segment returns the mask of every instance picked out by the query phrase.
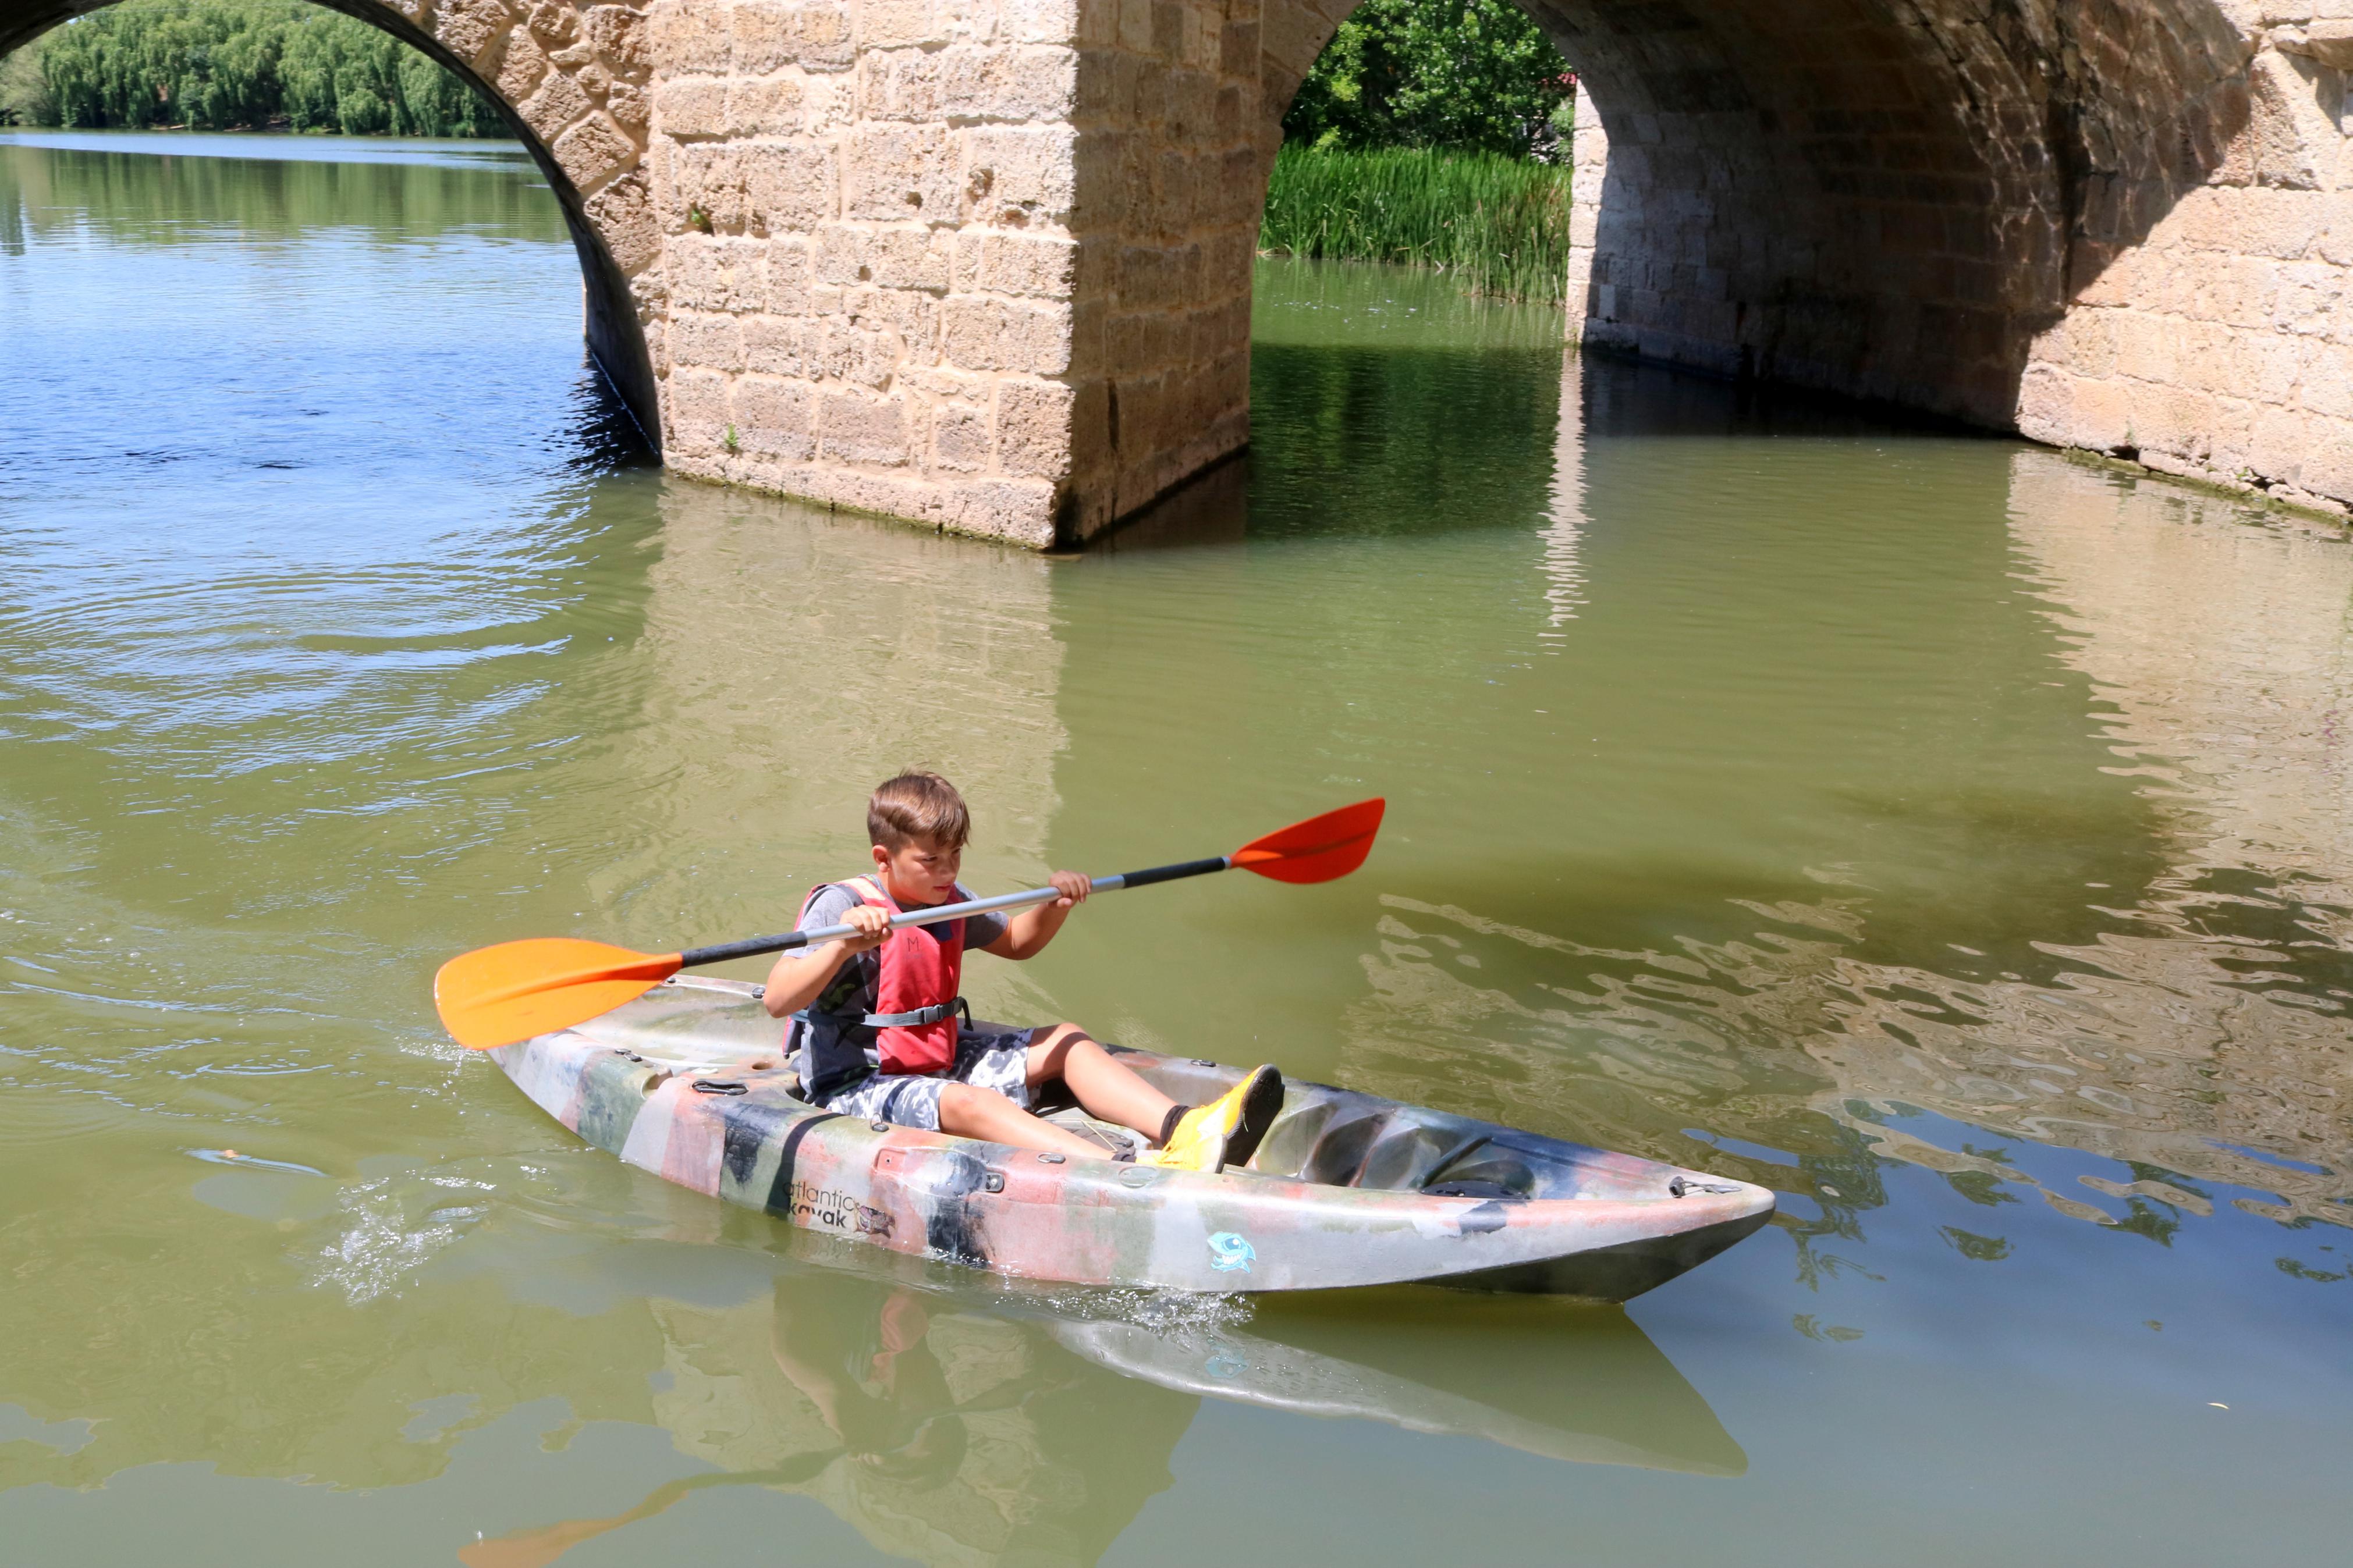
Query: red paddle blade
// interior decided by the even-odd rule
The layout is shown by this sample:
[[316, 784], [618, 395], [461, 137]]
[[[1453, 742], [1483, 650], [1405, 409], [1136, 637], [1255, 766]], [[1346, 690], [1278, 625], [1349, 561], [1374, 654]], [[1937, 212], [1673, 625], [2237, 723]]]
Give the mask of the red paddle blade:
[[681, 954], [652, 955], [581, 939], [528, 939], [475, 950], [447, 962], [436, 975], [434, 1000], [449, 1035], [470, 1048], [489, 1049], [583, 1023], [632, 999], [681, 968]]
[[1288, 884], [1317, 883], [1339, 879], [1360, 868], [1368, 855], [1385, 814], [1385, 799], [1376, 798], [1354, 804], [1295, 824], [1252, 841], [1229, 857], [1233, 865]]

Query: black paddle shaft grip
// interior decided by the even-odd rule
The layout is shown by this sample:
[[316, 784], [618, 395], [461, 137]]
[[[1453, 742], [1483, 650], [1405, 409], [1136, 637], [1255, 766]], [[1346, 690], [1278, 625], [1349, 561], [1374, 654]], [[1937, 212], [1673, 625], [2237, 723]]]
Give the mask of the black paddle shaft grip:
[[1131, 889], [1229, 869], [1230, 862], [1225, 856], [1193, 861], [1172, 864], [1123, 874], [1118, 879], [1120, 887]]
[[724, 962], [734, 959], [792, 950], [808, 944], [807, 933], [795, 931], [779, 935], [765, 936], [688, 950], [681, 954], [681, 967], [687, 968]]

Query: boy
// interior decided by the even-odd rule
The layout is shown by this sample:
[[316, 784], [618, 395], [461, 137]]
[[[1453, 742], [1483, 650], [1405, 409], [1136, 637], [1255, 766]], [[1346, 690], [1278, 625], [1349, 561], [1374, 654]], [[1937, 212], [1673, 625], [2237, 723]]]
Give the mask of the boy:
[[851, 926], [857, 934], [778, 958], [767, 980], [764, 1003], [773, 1017], [792, 1016], [786, 1049], [800, 1049], [804, 1090], [812, 1103], [834, 1112], [1079, 1158], [1114, 1158], [1101, 1145], [1031, 1114], [1034, 1092], [1059, 1078], [1088, 1115], [1132, 1130], [1147, 1143], [1142, 1163], [1212, 1172], [1248, 1161], [1282, 1105], [1280, 1072], [1262, 1065], [1222, 1098], [1200, 1109], [1177, 1105], [1117, 1060], [1074, 1024], [1017, 1030], [974, 1022], [957, 992], [963, 952], [972, 948], [1019, 962], [1042, 952], [1091, 889], [1087, 877], [1061, 870], [1049, 879], [1062, 897], [1009, 916], [994, 912], [892, 931], [888, 921], [895, 912], [967, 900], [955, 879], [971, 828], [966, 805], [949, 782], [934, 773], [910, 771], [875, 789], [867, 810], [873, 870], [865, 876], [817, 888], [803, 904], [798, 927]]

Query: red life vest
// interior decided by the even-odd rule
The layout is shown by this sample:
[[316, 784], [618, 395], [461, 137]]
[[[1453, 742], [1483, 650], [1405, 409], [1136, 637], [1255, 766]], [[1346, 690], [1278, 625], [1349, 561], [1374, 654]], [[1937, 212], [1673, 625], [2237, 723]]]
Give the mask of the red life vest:
[[[821, 1012], [814, 1004], [807, 1015], [811, 1061], [805, 1072], [809, 1079], [838, 1081], [863, 1069], [863, 1053], [870, 1039], [878, 1049], [884, 1073], [930, 1075], [945, 1071], [955, 1060], [965, 921], [958, 920], [894, 930], [875, 951], [880, 978], [865, 1011]], [[903, 912], [876, 879], [862, 876], [838, 884], [866, 904], [882, 908], [894, 916]], [[803, 915], [824, 889], [821, 885], [803, 904]]]

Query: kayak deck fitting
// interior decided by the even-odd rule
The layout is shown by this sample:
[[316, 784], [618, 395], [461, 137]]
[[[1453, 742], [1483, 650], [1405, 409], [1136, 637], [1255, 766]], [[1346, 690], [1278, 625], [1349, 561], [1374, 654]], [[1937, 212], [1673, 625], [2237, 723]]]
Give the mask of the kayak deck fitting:
[[[825, 1112], [805, 1101], [755, 984], [680, 976], [587, 1023], [488, 1052], [531, 1099], [589, 1142], [681, 1186], [770, 1213], [807, 1229], [1021, 1279], [1075, 1284], [1220, 1292], [1321, 1289], [1414, 1282], [1624, 1301], [1704, 1261], [1767, 1223], [1775, 1197], [1767, 1188], [1321, 1084], [1291, 1082], [1282, 1110], [1248, 1166], [1215, 1174], [1059, 1156]], [[1203, 1104], [1240, 1081], [1241, 1068], [1112, 1047], [1124, 1062], [1177, 1101]], [[1051, 1102], [1039, 1109], [1074, 1131], [1108, 1130]]]

